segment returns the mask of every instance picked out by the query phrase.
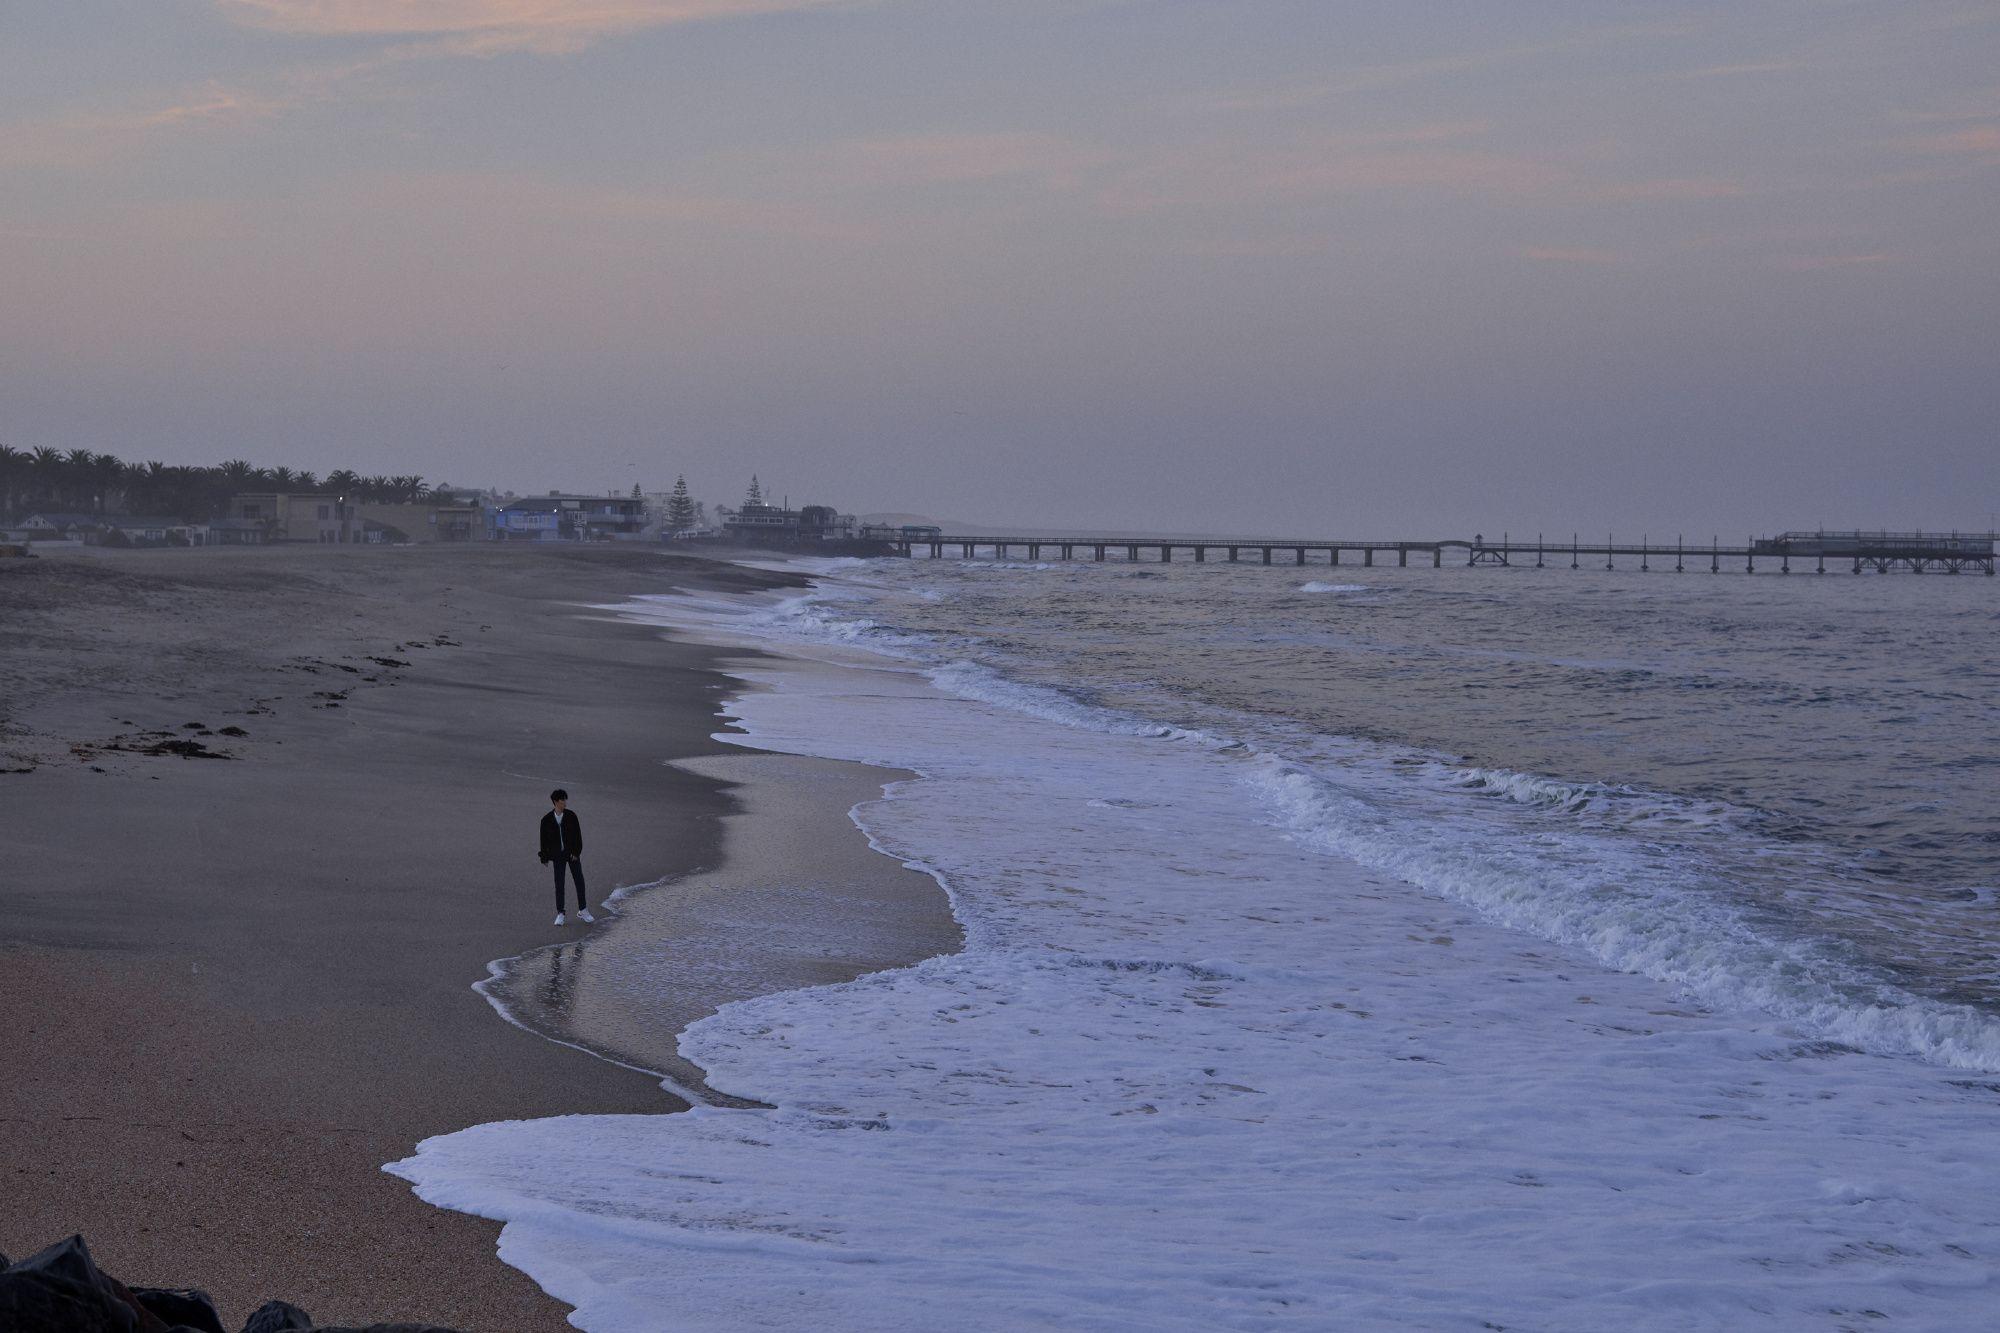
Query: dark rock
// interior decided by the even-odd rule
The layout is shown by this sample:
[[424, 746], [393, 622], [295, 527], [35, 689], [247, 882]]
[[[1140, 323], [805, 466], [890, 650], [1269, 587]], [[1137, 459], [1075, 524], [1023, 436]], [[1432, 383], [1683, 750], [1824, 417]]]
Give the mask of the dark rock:
[[133, 1288], [131, 1293], [136, 1302], [177, 1331], [183, 1329], [192, 1330], [196, 1333], [226, 1333], [211, 1298], [204, 1291], [189, 1289]]
[[246, 737], [248, 734], [246, 730], [238, 726], [224, 726], [218, 731], [221, 735], [239, 738]]
[[282, 1300], [271, 1300], [258, 1308], [244, 1325], [242, 1333], [311, 1333], [313, 1322], [306, 1312]]
[[[97, 1267], [81, 1237], [75, 1235], [11, 1266], [0, 1254], [0, 1333], [225, 1333], [218, 1314], [209, 1295], [194, 1289], [127, 1288]], [[379, 1323], [361, 1327], [316, 1327], [306, 1311], [281, 1300], [270, 1300], [251, 1315], [242, 1333], [453, 1333], [457, 1330], [416, 1323]]]
[[7, 1268], [0, 1276], [0, 1327], [11, 1333], [168, 1333], [168, 1325], [142, 1307], [124, 1287], [98, 1269], [81, 1237], [75, 1235]]

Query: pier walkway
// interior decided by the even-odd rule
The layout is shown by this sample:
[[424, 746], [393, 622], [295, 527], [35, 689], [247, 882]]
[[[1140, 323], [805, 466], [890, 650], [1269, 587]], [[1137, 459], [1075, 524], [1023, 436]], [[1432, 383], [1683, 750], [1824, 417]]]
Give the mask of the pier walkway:
[[984, 536], [906, 533], [890, 539], [901, 556], [941, 559], [1010, 558], [1172, 563], [1176, 559], [1294, 565], [1355, 563], [1364, 568], [1390, 562], [1406, 568], [1413, 560], [1441, 568], [1446, 560], [1471, 565], [1589, 568], [1721, 572], [1726, 568], [1755, 574], [1759, 560], [1778, 573], [1835, 569], [1893, 571], [1995, 574], [1995, 535], [1864, 532], [1791, 532], [1772, 538], [1750, 538], [1746, 544], [1623, 542], [1550, 541], [1540, 536], [1533, 541], [1471, 539], [1383, 540], [1097, 536]]

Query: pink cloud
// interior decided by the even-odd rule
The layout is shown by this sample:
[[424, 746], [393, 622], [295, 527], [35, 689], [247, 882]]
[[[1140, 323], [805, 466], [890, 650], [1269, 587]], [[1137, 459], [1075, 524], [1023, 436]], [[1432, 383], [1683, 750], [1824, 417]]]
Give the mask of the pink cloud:
[[1943, 134], [1916, 137], [1902, 141], [1902, 146], [1910, 151], [1927, 155], [1981, 155], [2000, 156], [2000, 125], [1983, 125]]
[[212, 81], [198, 91], [155, 110], [140, 112], [124, 117], [103, 117], [87, 123], [105, 127], [146, 129], [177, 125], [189, 122], [212, 122], [230, 119], [262, 116], [286, 109], [293, 104], [290, 99], [230, 88]]
[[435, 38], [420, 50], [425, 54], [490, 55], [511, 50], [555, 54], [573, 52], [604, 38], [672, 24], [827, 7], [841, 0], [572, 0], [567, 4], [544, 0], [216, 0], [226, 14], [239, 23], [275, 31], [305, 35]]
[[1178, 207], [1206, 207], [1310, 201], [1364, 193], [1423, 190], [1517, 196], [1554, 188], [1564, 180], [1562, 171], [1538, 159], [1479, 148], [1467, 142], [1487, 132], [1482, 122], [1418, 125], [1394, 130], [1334, 132], [1299, 137], [1290, 143], [1253, 146], [1235, 138], [1154, 150], [1128, 161], [1100, 192], [1100, 203], [1109, 213], [1128, 214]]
[[296, 104], [297, 98], [236, 89], [212, 81], [198, 88], [171, 95], [156, 105], [0, 126], [0, 167], [38, 167], [77, 168], [96, 165], [143, 142], [151, 132], [187, 127], [228, 127], [275, 114]]

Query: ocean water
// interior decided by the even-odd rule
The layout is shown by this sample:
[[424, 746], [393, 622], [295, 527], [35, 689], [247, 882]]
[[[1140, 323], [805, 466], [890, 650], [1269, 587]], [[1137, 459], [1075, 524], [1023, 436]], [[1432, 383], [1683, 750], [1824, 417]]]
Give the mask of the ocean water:
[[967, 931], [965, 952], [854, 982], [733, 1004], [684, 1033], [680, 1047], [717, 1088], [769, 1107], [488, 1125], [430, 1141], [395, 1169], [434, 1202], [505, 1220], [501, 1250], [599, 1329], [820, 1328], [1971, 1328], [1990, 1322], [2000, 1267], [2000, 1032], [1994, 960], [1999, 601], [1985, 579], [875, 561], [827, 563], [812, 594], [744, 599], [644, 598], [626, 613], [687, 633], [788, 651], [794, 661], [743, 665], [739, 744], [910, 769], [853, 816], [879, 850], [936, 874]]

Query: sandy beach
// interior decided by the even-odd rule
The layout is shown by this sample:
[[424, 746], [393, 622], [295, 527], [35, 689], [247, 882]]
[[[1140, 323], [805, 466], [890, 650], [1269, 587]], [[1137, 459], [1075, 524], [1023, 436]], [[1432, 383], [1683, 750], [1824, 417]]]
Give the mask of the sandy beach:
[[[426, 1320], [471, 1330], [562, 1329], [566, 1310], [494, 1256], [495, 1224], [426, 1206], [380, 1168], [428, 1136], [487, 1121], [577, 1113], [673, 1111], [657, 1080], [509, 1025], [471, 988], [492, 961], [553, 944], [551, 891], [531, 840], [550, 787], [566, 786], [585, 821], [593, 905], [617, 887], [700, 873], [700, 901], [659, 921], [746, 920], [715, 911], [725, 835], [754, 846], [739, 817], [759, 778], [755, 756], [701, 772], [664, 762], [730, 752], [709, 738], [726, 680], [709, 650], [585, 608], [670, 586], [744, 589], [793, 583], [793, 578], [631, 549], [460, 548], [77, 552], [0, 567], [0, 785], [21, 839], [0, 905], [0, 1001], [10, 1018], [10, 1076], [0, 1094], [0, 1250], [16, 1256], [80, 1230], [107, 1270], [132, 1283], [203, 1286], [233, 1322], [269, 1296], [294, 1300], [323, 1321]], [[771, 776], [810, 809], [770, 846], [843, 837], [842, 884], [865, 883], [876, 922], [865, 948], [842, 948], [840, 893], [814, 908], [824, 957], [803, 958], [795, 933], [714, 929], [668, 1011], [697, 1017], [723, 999], [918, 959], [950, 945], [950, 919], [932, 882], [870, 852], [842, 817], [870, 771], [771, 755]], [[648, 1051], [672, 1048], [655, 1026], [632, 1038]], [[878, 923], [885, 904], [908, 917], [908, 933]], [[761, 911], [774, 923], [793, 909], [781, 896]], [[788, 803], [769, 791], [749, 804], [776, 811]], [[186, 756], [187, 741], [228, 759]]]

